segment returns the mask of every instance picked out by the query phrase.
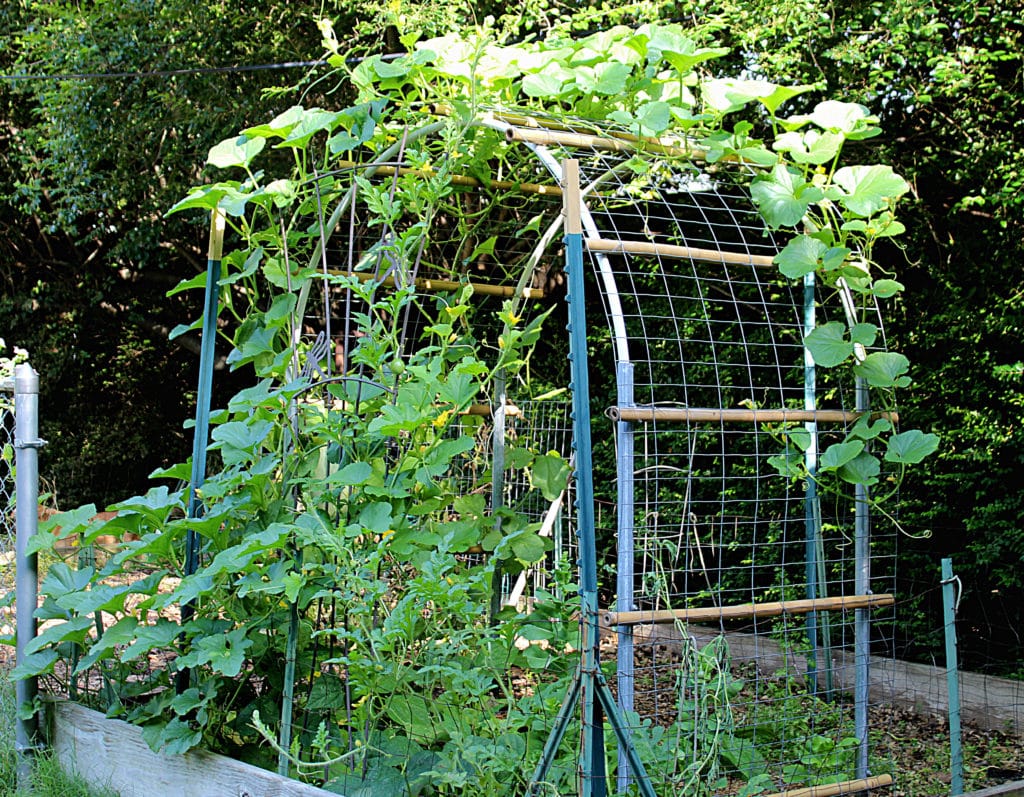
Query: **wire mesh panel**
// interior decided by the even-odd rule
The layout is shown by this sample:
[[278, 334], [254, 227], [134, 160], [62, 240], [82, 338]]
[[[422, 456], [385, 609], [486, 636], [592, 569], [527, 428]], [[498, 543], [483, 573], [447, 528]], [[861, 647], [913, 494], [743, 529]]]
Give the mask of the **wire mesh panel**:
[[[856, 521], [854, 494], [822, 494], [780, 474], [777, 462], [787, 446], [784, 430], [806, 425], [817, 452], [838, 441], [857, 417], [855, 387], [809, 369], [803, 345], [806, 317], [835, 299], [783, 283], [771, 259], [778, 247], [752, 207], [736, 176], [718, 168], [714, 176], [614, 170], [605, 155], [589, 175], [602, 189], [591, 193], [591, 258], [611, 335], [618, 389], [603, 394], [616, 430], [618, 584], [615, 609], [605, 616], [609, 625], [618, 625], [617, 680], [619, 703], [635, 724], [635, 744], [648, 758], [652, 780], [677, 794], [709, 786], [711, 793], [754, 793], [864, 780], [885, 765], [867, 759], [867, 612], [891, 612], [892, 561], [868, 562], [866, 516]], [[885, 551], [884, 535], [875, 534], [874, 547]]]
[[6, 635], [14, 630], [7, 627], [6, 616], [6, 601], [2, 599], [14, 590], [14, 568], [16, 525], [15, 509], [14, 438], [15, 418], [13, 408], [13, 384], [6, 381], [0, 381], [0, 605], [3, 605], [4, 619], [0, 633]]

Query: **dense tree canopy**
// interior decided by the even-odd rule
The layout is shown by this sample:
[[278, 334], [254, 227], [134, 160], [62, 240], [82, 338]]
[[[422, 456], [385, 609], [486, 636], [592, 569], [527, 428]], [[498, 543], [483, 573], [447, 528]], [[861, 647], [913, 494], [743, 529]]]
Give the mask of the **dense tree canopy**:
[[[167, 331], [198, 313], [183, 294], [166, 299], [167, 288], [202, 269], [203, 232], [182, 217], [162, 214], [203, 176], [205, 153], [214, 142], [293, 103], [299, 94], [342, 106], [344, 89], [321, 80], [317, 67], [232, 70], [220, 68], [317, 61], [323, 54], [316, 18], [321, 4], [194, 5], [183, 0], [105, 0], [91, 4], [17, 1], [0, 7], [0, 304], [0, 332], [8, 344], [28, 348], [44, 385], [45, 474], [60, 503], [112, 500], [138, 488], [149, 469], [182, 458], [187, 447], [180, 421], [190, 415], [196, 341], [187, 334], [169, 343]], [[1024, 261], [1024, 119], [1021, 115], [1024, 27], [1009, 3], [913, 0], [838, 4], [817, 0], [699, 0], [585, 5], [529, 0], [511, 17], [502, 4], [336, 2], [326, 6], [347, 55], [396, 51], [413, 37], [481, 23], [493, 11], [495, 36], [515, 38], [602, 28], [621, 19], [673, 19], [691, 24], [695, 38], [732, 47], [728, 68], [782, 82], [817, 84], [809, 103], [829, 96], [863, 102], [881, 117], [884, 137], [861, 143], [908, 178], [913, 195], [901, 244], [876, 253], [908, 288], [888, 331], [915, 364], [915, 387], [904, 396], [903, 416], [943, 437], [942, 450], [905, 490], [902, 520], [911, 533], [932, 532], [932, 538], [904, 543], [908, 595], [921, 596], [903, 616], [913, 623], [916, 610], [931, 610], [939, 555], [952, 555], [969, 588], [965, 608], [984, 639], [1010, 638], [1005, 647], [975, 650], [974, 666], [1020, 661], [1023, 646], [1008, 631], [1021, 621], [1024, 498], [1014, 488], [1024, 467], [1021, 265]], [[911, 631], [919, 638], [939, 627], [930, 613]]]

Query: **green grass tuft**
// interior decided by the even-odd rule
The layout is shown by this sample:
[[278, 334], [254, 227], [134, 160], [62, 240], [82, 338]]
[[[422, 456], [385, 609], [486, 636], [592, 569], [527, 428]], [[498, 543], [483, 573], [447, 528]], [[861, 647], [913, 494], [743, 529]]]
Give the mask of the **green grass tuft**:
[[55, 758], [45, 752], [36, 756], [33, 767], [31, 789], [17, 789], [17, 759], [15, 747], [15, 701], [13, 687], [7, 677], [7, 670], [0, 663], [0, 797], [118, 797], [115, 792], [108, 790], [98, 791], [89, 787], [81, 778], [70, 776], [62, 770]]

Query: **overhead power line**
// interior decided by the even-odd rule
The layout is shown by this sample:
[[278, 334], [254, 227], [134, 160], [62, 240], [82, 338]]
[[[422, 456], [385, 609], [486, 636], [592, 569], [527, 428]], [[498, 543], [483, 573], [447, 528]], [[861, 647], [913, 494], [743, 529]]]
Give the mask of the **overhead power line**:
[[226, 66], [220, 67], [205, 67], [129, 72], [107, 72], [44, 74], [1, 74], [0, 79], [14, 81], [48, 80], [52, 81], [65, 80], [116, 79], [127, 79], [149, 77], [163, 77], [272, 70], [278, 70], [322, 66], [328, 63], [324, 60], [297, 61], [267, 64]]

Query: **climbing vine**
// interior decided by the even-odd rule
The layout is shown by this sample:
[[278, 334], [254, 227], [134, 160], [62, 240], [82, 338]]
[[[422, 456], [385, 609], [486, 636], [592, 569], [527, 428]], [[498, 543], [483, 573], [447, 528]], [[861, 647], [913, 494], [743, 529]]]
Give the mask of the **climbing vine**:
[[[501, 572], [521, 572], [545, 557], [552, 543], [514, 507], [490, 512], [483, 491], [495, 475], [477, 459], [486, 428], [468, 412], [475, 403], [500, 396], [499, 381], [518, 379], [531, 393], [529, 362], [546, 316], [517, 295], [496, 309], [497, 334], [477, 336], [469, 272], [517, 236], [530, 239], [502, 279], [522, 272], [555, 219], [514, 218], [515, 236], [488, 232], [485, 213], [454, 189], [456, 175], [496, 194], [516, 191], [512, 149], [498, 133], [474, 124], [487, 113], [522, 114], [613, 133], [642, 161], [738, 162], [748, 166], [750, 195], [769, 228], [792, 233], [775, 261], [786, 279], [813, 277], [835, 293], [845, 317], [810, 330], [804, 342], [820, 368], [846, 368], [883, 398], [883, 415], [860, 417], [843, 440], [822, 451], [816, 478], [873, 486], [887, 461], [902, 470], [936, 450], [937, 438], [917, 430], [895, 431], [892, 392], [911, 383], [907, 358], [874, 349], [879, 333], [865, 312], [903, 287], [871, 261], [874, 243], [903, 231], [894, 211], [908, 184], [885, 165], [846, 165], [842, 145], [878, 135], [877, 121], [864, 106], [827, 100], [788, 117], [779, 110], [815, 88], [710, 76], [723, 48], [698, 46], [678, 25], [619, 27], [579, 39], [559, 35], [533, 44], [502, 45], [489, 32], [421, 41], [403, 35], [406, 55], [367, 58], [351, 69], [329, 20], [319, 24], [329, 61], [357, 95], [351, 108], [296, 107], [219, 142], [207, 160], [220, 179], [194, 188], [170, 212], [215, 212], [226, 217], [234, 247], [224, 258], [220, 290], [233, 368], [252, 367], [256, 380], [210, 418], [219, 467], [202, 486], [203, 517], [184, 517], [185, 491], [163, 486], [115, 505], [117, 518], [101, 523], [90, 506], [55, 517], [47, 531], [89, 542], [112, 531], [136, 537], [102, 565], [51, 567], [40, 617], [54, 621], [37, 639], [17, 675], [55, 673], [57, 661], [72, 651], [71, 678], [96, 667], [103, 678], [109, 710], [142, 725], [151, 746], [181, 753], [205, 740], [250, 754], [269, 739], [282, 770], [323, 779], [340, 791], [434, 788], [439, 793], [512, 793], [523, 786], [523, 760], [536, 761], [560, 696], [566, 660], [550, 653], [572, 644], [568, 576], [556, 581], [557, 600], [526, 617], [515, 609], [482, 612]], [[357, 304], [344, 331], [351, 344], [311, 343], [301, 328], [311, 293], [320, 284], [347, 291]], [[510, 459], [547, 502], [565, 488], [569, 464], [553, 453], [512, 446]], [[328, 263], [327, 238], [347, 217], [369, 243], [340, 268]], [[786, 477], [808, 477], [802, 455], [810, 433], [789, 427], [774, 465]], [[204, 539], [204, 565], [191, 573], [182, 562], [181, 543], [191, 530]], [[429, 300], [415, 288], [424, 263], [453, 284]], [[297, 696], [277, 673], [306, 672], [309, 690]], [[174, 483], [190, 478], [187, 462], [153, 475]], [[707, 758], [763, 774], [723, 748]], [[710, 733], [693, 717], [688, 731], [721, 745], [727, 734]], [[305, 737], [290, 735], [293, 708], [307, 720]], [[422, 323], [413, 346], [404, 337], [410, 313]], [[512, 688], [512, 667], [528, 673], [528, 689]], [[186, 690], [171, 688], [183, 671], [195, 674]], [[174, 290], [205, 289], [203, 274]], [[195, 606], [193, 617], [174, 618], [172, 607]], [[455, 479], [461, 468], [477, 475], [468, 487]], [[326, 389], [319, 402], [307, 401], [313, 384]], [[45, 533], [35, 547], [51, 547], [56, 535]], [[153, 670], [151, 656], [170, 662]]]

